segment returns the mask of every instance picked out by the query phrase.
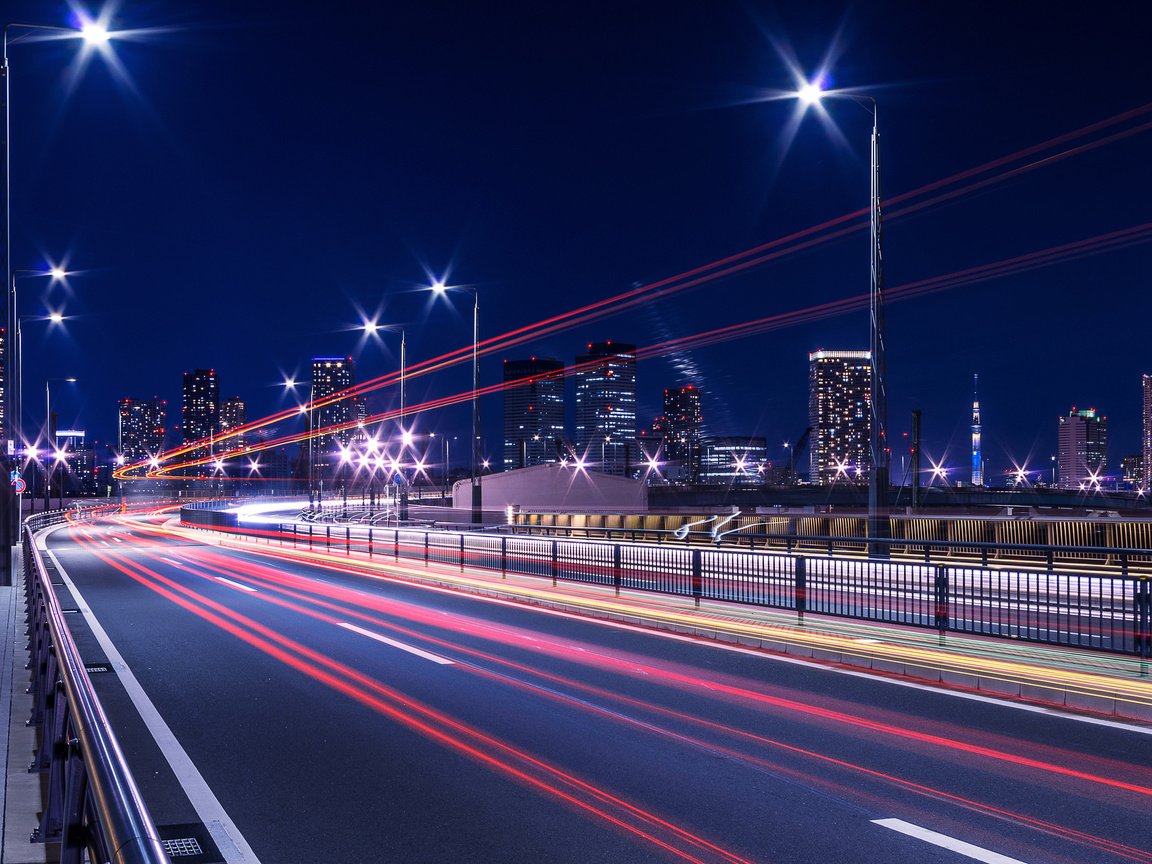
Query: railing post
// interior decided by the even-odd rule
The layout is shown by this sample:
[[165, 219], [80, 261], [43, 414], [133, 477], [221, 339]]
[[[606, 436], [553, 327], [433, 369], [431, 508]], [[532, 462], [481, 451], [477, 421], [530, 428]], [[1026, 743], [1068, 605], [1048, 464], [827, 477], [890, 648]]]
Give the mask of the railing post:
[[465, 537], [462, 532], [459, 539], [459, 566], [460, 572], [463, 572], [465, 567]]
[[424, 560], [425, 566], [428, 566], [430, 558], [429, 557], [429, 533], [425, 531], [424, 536]]
[[1148, 659], [1152, 654], [1152, 594], [1148, 576], [1141, 576], [1135, 583], [1135, 613], [1134, 617], [1135, 633], [1135, 651], [1141, 659]]
[[397, 528], [394, 532], [394, 560], [398, 561], [399, 559], [400, 544], [399, 541], [399, 532]]
[[331, 526], [327, 525], [325, 531], [326, 551], [330, 551], [331, 545]]
[[507, 572], [507, 536], [501, 536], [501, 568], [502, 578], [506, 578]]
[[795, 580], [794, 595], [795, 607], [797, 611], [798, 618], [801, 624], [807, 607], [806, 586], [806, 558], [802, 556], [796, 556], [794, 559], [794, 572]]
[[350, 526], [346, 526], [346, 555], [350, 555]]
[[314, 525], [310, 523], [308, 527], [309, 527], [308, 541], [308, 547], [310, 551], [313, 547]]
[[368, 533], [368, 557], [372, 558], [373, 554], [373, 529], [369, 526]]
[[703, 590], [702, 561], [702, 550], [694, 548], [691, 552], [691, 591], [696, 608], [700, 607]]
[[950, 598], [949, 581], [946, 566], [937, 564], [935, 568], [934, 584], [935, 604], [935, 624], [942, 636], [949, 628], [949, 614]]
[[613, 583], [616, 597], [620, 595], [622, 579], [621, 564], [621, 548], [619, 544], [613, 544]]
[[553, 587], [557, 586], [559, 572], [558, 553], [558, 541], [554, 538], [551, 542], [551, 572]]

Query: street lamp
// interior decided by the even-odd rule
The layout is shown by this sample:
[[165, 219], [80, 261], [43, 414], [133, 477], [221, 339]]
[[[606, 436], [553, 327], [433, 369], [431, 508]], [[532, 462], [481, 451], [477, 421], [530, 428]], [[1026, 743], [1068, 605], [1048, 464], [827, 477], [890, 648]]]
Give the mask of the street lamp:
[[[57, 381], [74, 383], [78, 380], [74, 377], [50, 377], [45, 380], [45, 438], [48, 451], [52, 459], [45, 487], [45, 510], [50, 508], [50, 498], [51, 484], [55, 469], [56, 462], [61, 461], [61, 455], [56, 440], [56, 424], [53, 418], [50, 405], [50, 384]], [[62, 487], [60, 493], [62, 507]]]
[[[823, 97], [845, 97], [870, 106], [873, 120], [871, 137], [870, 204], [871, 273], [870, 286], [870, 404], [871, 408], [869, 441], [872, 466], [869, 479], [868, 510], [868, 536], [873, 539], [890, 537], [890, 527], [887, 510], [889, 486], [889, 457], [887, 435], [886, 343], [884, 312], [884, 291], [878, 119], [877, 101], [873, 97], [848, 91], [824, 91], [820, 79], [803, 83], [795, 95], [806, 105], [817, 105]], [[878, 544], [870, 550], [872, 555], [885, 555], [888, 549]]]
[[[99, 21], [88, 21], [80, 30], [55, 26], [13, 22], [4, 25], [0, 58], [3, 101], [0, 141], [3, 169], [3, 231], [5, 288], [14, 283], [11, 249], [11, 166], [10, 70], [7, 51], [10, 31], [40, 31], [57, 33], [84, 40], [86, 44], [96, 46], [107, 42], [112, 35]], [[19, 541], [18, 525], [19, 515], [13, 488], [6, 484], [0, 484], [0, 585], [11, 585], [11, 562], [10, 547]], [[7, 333], [15, 333], [18, 314], [14, 289], [6, 297], [5, 323]], [[6, 394], [7, 422], [19, 424], [16, 411], [18, 396]], [[16, 368], [14, 347], [10, 339], [2, 358], [4, 368], [10, 370]], [[0, 450], [0, 468], [9, 469], [8, 448], [4, 445]], [[0, 432], [0, 441], [9, 440], [18, 441], [6, 425]]]
[[478, 394], [479, 384], [478, 350], [479, 332], [478, 290], [476, 286], [467, 285], [457, 286], [447, 286], [444, 282], [437, 280], [430, 287], [435, 294], [442, 295], [449, 290], [460, 290], [472, 292], [473, 298], [473, 344], [472, 357], [473, 363], [472, 418], [471, 478], [472, 520], [473, 524], [483, 524], [482, 496], [482, 489], [479, 476], [480, 472], [480, 424]]
[[[310, 512], [316, 504], [316, 492], [314, 482], [314, 409], [312, 404], [314, 397], [314, 381], [310, 383], [308, 404], [299, 406], [300, 413], [307, 415], [308, 423], [308, 451], [307, 484]], [[283, 383], [286, 389], [294, 391], [297, 384], [294, 378], [286, 378]]]
[[[381, 325], [374, 321], [367, 321], [363, 327], [366, 333], [373, 335], [382, 330], [386, 330], [399, 333], [401, 337], [400, 344], [400, 355], [399, 378], [400, 402], [398, 424], [400, 431], [400, 461], [402, 465], [405, 451], [411, 443], [411, 432], [405, 426], [406, 393], [405, 389], [406, 381], [406, 333], [404, 328], [393, 325]], [[398, 519], [403, 521], [408, 519], [408, 485], [402, 471], [400, 479], [406, 481], [401, 483]]]

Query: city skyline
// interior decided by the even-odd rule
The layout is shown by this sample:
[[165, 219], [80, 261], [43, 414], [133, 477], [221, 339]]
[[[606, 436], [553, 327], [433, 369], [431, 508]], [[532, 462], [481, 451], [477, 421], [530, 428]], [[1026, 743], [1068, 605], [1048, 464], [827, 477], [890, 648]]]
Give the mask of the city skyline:
[[[481, 286], [481, 338], [497, 336], [841, 218], [866, 204], [868, 118], [850, 103], [827, 104], [827, 123], [774, 96], [796, 84], [788, 63], [811, 75], [832, 55], [830, 85], [857, 87], [879, 99], [887, 274], [892, 289], [1106, 236], [1144, 221], [1145, 54], [1124, 49], [1120, 15], [1078, 25], [1003, 11], [1001, 36], [927, 10], [910, 16], [908, 4], [784, 13], [763, 7], [587, 13], [562, 32], [547, 14], [518, 21], [513, 33], [465, 8], [402, 12], [388, 24], [414, 37], [362, 70], [356, 58], [376, 57], [364, 34], [306, 35], [317, 62], [269, 87], [261, 74], [284, 41], [306, 27], [289, 12], [266, 33], [255, 8], [239, 19], [229, 7], [210, 2], [171, 21], [136, 20], [142, 9], [122, 4], [111, 28], [171, 28], [113, 45], [130, 89], [97, 57], [71, 86], [60, 78], [75, 53], [68, 42], [12, 44], [13, 269], [60, 263], [78, 271], [66, 285], [21, 281], [21, 313], [66, 311], [69, 321], [24, 328], [25, 391], [35, 394], [43, 378], [76, 375], [80, 381], [51, 395], [61, 423], [114, 442], [117, 398], [154, 393], [176, 405], [174, 379], [180, 369], [214, 366], [254, 419], [290, 406], [280, 381], [305, 374], [310, 356], [352, 356], [361, 381], [396, 372], [398, 347], [355, 330], [363, 318], [407, 326], [411, 363], [468, 346], [468, 310], [461, 296], [436, 303], [421, 289], [437, 279]], [[889, 426], [894, 442], [908, 427], [911, 408], [923, 408], [925, 453], [961, 469], [970, 456], [971, 374], [980, 374], [983, 454], [993, 484], [1017, 461], [1042, 472], [1057, 446], [1054, 421], [1072, 405], [1093, 405], [1109, 416], [1110, 466], [1141, 450], [1141, 378], [1152, 366], [1138, 334], [1152, 310], [1139, 278], [1150, 269], [1145, 234], [1131, 234], [1046, 262], [889, 305]], [[866, 346], [866, 312], [820, 318], [819, 308], [867, 290], [867, 237], [857, 232], [676, 294], [481, 359], [481, 386], [498, 383], [500, 361], [525, 353], [570, 358], [573, 345], [614, 337], [645, 348], [746, 320], [779, 315], [789, 326], [730, 341], [638, 358], [638, 418], [657, 416], [663, 388], [707, 382], [712, 434], [763, 435], [771, 458], [781, 459], [806, 426], [804, 356], [820, 348]], [[1043, 144], [938, 204], [902, 208], [900, 196]], [[411, 380], [410, 404], [469, 389], [468, 368]], [[303, 125], [288, 108], [297, 83], [342, 95], [314, 106]], [[499, 459], [499, 396], [481, 410], [490, 458]], [[427, 415], [428, 428], [460, 432], [469, 427], [462, 407]], [[552, 60], [590, 39], [603, 50], [603, 63]], [[14, 18], [43, 21], [45, 6], [17, 3]], [[23, 422], [40, 427], [39, 401], [28, 397]], [[434, 71], [411, 61], [434, 46], [440, 59]], [[195, 80], [181, 72], [209, 52]], [[381, 411], [395, 394], [371, 397]], [[489, 101], [463, 98], [484, 87]]]

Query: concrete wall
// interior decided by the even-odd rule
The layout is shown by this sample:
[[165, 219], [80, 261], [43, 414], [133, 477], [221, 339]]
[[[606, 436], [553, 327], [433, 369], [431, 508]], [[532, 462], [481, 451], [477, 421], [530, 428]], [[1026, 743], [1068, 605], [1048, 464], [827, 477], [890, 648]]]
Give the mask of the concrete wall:
[[[647, 488], [642, 481], [557, 465], [540, 465], [506, 472], [484, 475], [481, 479], [484, 510], [504, 510], [509, 506], [518, 506], [524, 509], [542, 508], [561, 511], [588, 510], [636, 511], [647, 508]], [[453, 485], [453, 507], [458, 508], [471, 508], [471, 480], [462, 480]]]

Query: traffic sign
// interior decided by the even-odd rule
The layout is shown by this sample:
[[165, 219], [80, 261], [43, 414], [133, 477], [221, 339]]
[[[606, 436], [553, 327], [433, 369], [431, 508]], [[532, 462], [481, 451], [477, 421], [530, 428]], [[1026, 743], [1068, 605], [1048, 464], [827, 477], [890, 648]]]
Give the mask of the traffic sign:
[[13, 483], [14, 488], [17, 495], [23, 494], [27, 488], [27, 484], [23, 478], [17, 477]]

